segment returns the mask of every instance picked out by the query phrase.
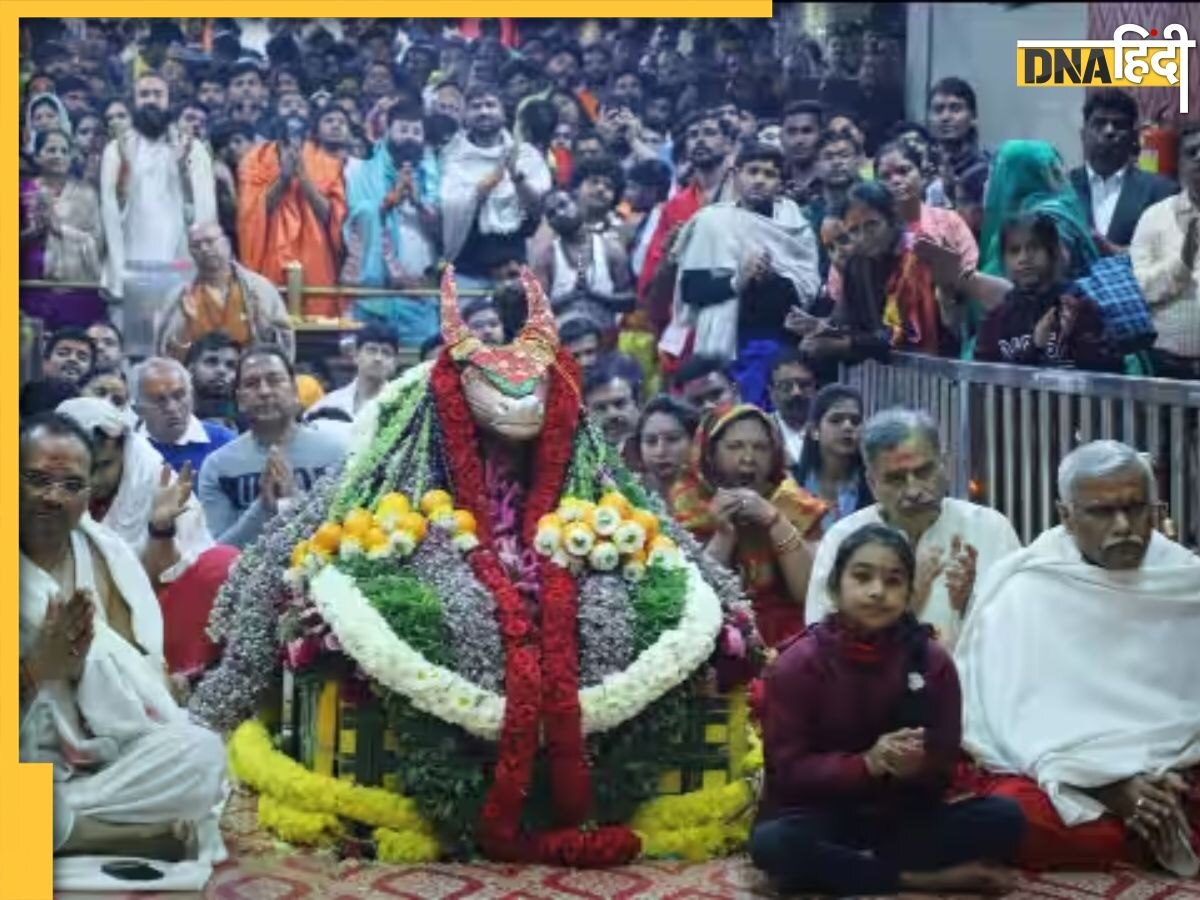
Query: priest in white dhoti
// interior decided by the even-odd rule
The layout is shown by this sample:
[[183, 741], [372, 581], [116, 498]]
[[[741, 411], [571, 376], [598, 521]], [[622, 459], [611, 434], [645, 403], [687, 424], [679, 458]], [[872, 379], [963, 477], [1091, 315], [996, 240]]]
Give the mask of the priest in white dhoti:
[[973, 782], [979, 792], [1007, 796], [1020, 802], [1029, 822], [1023, 864], [1036, 868], [1107, 868], [1116, 863], [1154, 863], [1187, 878], [1200, 872], [1200, 567], [1200, 558], [1154, 530], [1155, 498], [1153, 470], [1132, 448], [1114, 441], [1097, 441], [1076, 449], [1061, 462], [1058, 478], [1060, 525], [996, 565], [981, 581], [956, 650], [965, 716], [964, 745], [984, 773]]
[[92, 461], [90, 437], [70, 419], [52, 412], [26, 423], [20, 438], [20, 760], [50, 763], [55, 767], [55, 854], [117, 855], [176, 861], [194, 853], [215, 862], [224, 856], [214, 815], [223, 793], [225, 752], [220, 736], [192, 722], [174, 698], [162, 656], [163, 627], [158, 602], [140, 562], [120, 538], [85, 515], [89, 497]]
[[[129, 267], [141, 263], [180, 263], [185, 267], [190, 263], [187, 235], [190, 225], [217, 220], [212, 160], [204, 144], [172, 128], [167, 83], [159, 74], [145, 73], [135, 81], [132, 127], [108, 143], [102, 156], [100, 178], [101, 217], [106, 253], [102, 285], [112, 297], [125, 298]], [[124, 330], [128, 339], [149, 353], [153, 352], [154, 314], [165, 310], [169, 284], [162, 286], [162, 310], [125, 310]]]
[[863, 429], [862, 446], [868, 483], [877, 502], [838, 521], [824, 536], [817, 548], [806, 599], [806, 621], [813, 625], [834, 610], [826, 585], [840, 542], [865, 524], [888, 524], [905, 534], [918, 557], [912, 610], [922, 622], [932, 625], [942, 643], [952, 649], [971, 601], [976, 583], [996, 562], [1022, 545], [1007, 517], [992, 509], [947, 496], [948, 485], [936, 423], [924, 412], [896, 408], [882, 411], [868, 420]]

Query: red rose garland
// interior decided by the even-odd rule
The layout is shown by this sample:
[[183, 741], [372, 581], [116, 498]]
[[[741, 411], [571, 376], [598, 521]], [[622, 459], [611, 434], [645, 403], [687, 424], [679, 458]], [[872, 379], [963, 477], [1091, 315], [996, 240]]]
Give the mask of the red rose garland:
[[[444, 351], [435, 364], [431, 379], [456, 499], [476, 516], [480, 545], [469, 557], [475, 575], [495, 597], [504, 647], [506, 704], [493, 780], [481, 813], [480, 838], [486, 852], [494, 858], [509, 861], [551, 863], [580, 867], [605, 867], [630, 861], [640, 850], [640, 839], [626, 826], [603, 827], [587, 832], [578, 830], [591, 809], [591, 786], [582, 733], [582, 716], [578, 698], [577, 589], [571, 573], [544, 559], [540, 564], [542, 625], [540, 640], [525, 603], [491, 547], [491, 525], [475, 426], [466, 402], [457, 368]], [[573, 359], [560, 349], [551, 377], [544, 427], [535, 451], [533, 483], [526, 500], [521, 538], [527, 546], [532, 542], [538, 520], [556, 507], [565, 479], [579, 414], [579, 399], [569, 380], [578, 385], [579, 371]], [[550, 766], [552, 800], [561, 828], [534, 835], [520, 834], [519, 821], [539, 743], [539, 725], [543, 726]]]

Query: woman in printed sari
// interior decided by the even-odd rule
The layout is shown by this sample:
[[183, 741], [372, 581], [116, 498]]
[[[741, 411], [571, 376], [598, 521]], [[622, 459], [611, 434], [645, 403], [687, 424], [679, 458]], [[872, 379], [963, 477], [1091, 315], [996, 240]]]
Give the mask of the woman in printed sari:
[[[100, 276], [102, 237], [98, 196], [93, 186], [70, 176], [72, 145], [67, 133], [54, 127], [37, 132], [33, 146], [38, 175], [20, 183], [20, 278], [36, 280], [97, 283]], [[71, 325], [84, 326], [104, 317], [105, 306], [95, 288], [58, 290], [38, 288], [20, 290], [20, 307], [25, 314], [41, 320], [47, 332]]]
[[827, 504], [806, 492], [786, 475], [783, 442], [771, 418], [756, 406], [745, 404], [709, 412], [697, 431], [691, 468], [669, 491], [671, 513], [720, 562], [739, 571], [744, 588], [752, 600], [758, 629], [768, 647], [776, 645], [804, 629], [804, 604], [813, 556], [805, 542], [819, 540], [821, 520]]

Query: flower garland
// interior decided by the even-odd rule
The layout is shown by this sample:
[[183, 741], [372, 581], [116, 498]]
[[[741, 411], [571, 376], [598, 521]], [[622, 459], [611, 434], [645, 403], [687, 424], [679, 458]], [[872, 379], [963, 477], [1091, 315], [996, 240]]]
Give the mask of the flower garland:
[[218, 666], [205, 674], [188, 704], [189, 712], [215, 731], [230, 731], [255, 714], [256, 706], [276, 675], [280, 641], [277, 604], [285, 602], [290, 593], [285, 581], [287, 564], [295, 542], [320, 524], [338, 485], [342, 469], [337, 467], [318, 479], [291, 517], [277, 516], [268, 521], [261, 537], [241, 554], [216, 598], [208, 627], [209, 637], [225, 646]]
[[378, 395], [356, 414], [351, 433], [351, 448], [348, 455], [347, 470], [356, 476], [369, 467], [372, 449], [388, 450], [392, 448], [377, 440], [381, 422], [385, 414], [393, 412], [393, 408], [401, 404], [406, 395], [417, 397], [423, 394], [433, 363], [429, 361], [407, 368], [399, 377], [387, 383]]
[[748, 840], [757, 798], [757, 782], [763, 766], [762, 744], [753, 736], [751, 749], [740, 762], [740, 778], [730, 783], [680, 795], [658, 797], [642, 805], [634, 815], [631, 826], [641, 837], [644, 856], [652, 858], [670, 858], [700, 861], [742, 850]]
[[[341, 646], [372, 680], [408, 699], [419, 710], [459, 726], [475, 736], [494, 741], [499, 737], [505, 713], [506, 697], [477, 685], [450, 669], [433, 664], [395, 632], [358, 587], [353, 577], [334, 566], [325, 566], [313, 579], [309, 588], [321, 617], [328, 623]], [[683, 613], [677, 626], [664, 631], [650, 648], [638, 656], [628, 668], [578, 692], [584, 734], [607, 731], [640, 714], [650, 703], [681, 682], [709, 659], [722, 624], [720, 601], [690, 560], [684, 563], [687, 585]]]
[[630, 581], [638, 581], [644, 574], [647, 563], [659, 561], [671, 566], [678, 564], [680, 556], [673, 540], [659, 533], [660, 524], [657, 516], [649, 510], [634, 507], [624, 495], [617, 491], [608, 491], [597, 504], [572, 496], [565, 497], [556, 511], [539, 519], [534, 544], [536, 551], [577, 575], [589, 567], [598, 572], [609, 572], [621, 567], [623, 575]]
[[412, 801], [390, 790], [357, 786], [349, 782], [312, 772], [273, 747], [265, 726], [257, 720], [248, 720], [233, 733], [228, 746], [229, 769], [236, 778], [254, 788], [259, 794], [258, 820], [261, 825], [287, 842], [306, 844], [330, 844], [343, 837], [342, 818], [375, 827], [376, 858], [382, 861], [414, 863], [436, 860], [442, 854], [432, 829], [417, 813]]
[[287, 805], [270, 794], [260, 793], [258, 798], [257, 817], [260, 826], [288, 843], [295, 844], [325, 846], [335, 843], [342, 837], [344, 831], [341, 820], [335, 815], [323, 812], [310, 812]]
[[[583, 747], [576, 636], [577, 593], [571, 573], [544, 559], [539, 566], [543, 615], [541, 645], [538, 649], [528, 609], [491, 549], [491, 526], [474, 422], [469, 412], [460, 379], [447, 353], [442, 354], [434, 368], [431, 381], [456, 494], [477, 517], [482, 547], [469, 556], [477, 576], [495, 595], [505, 650], [505, 686], [508, 698], [493, 781], [481, 816], [480, 835], [485, 848], [496, 858], [532, 862], [548, 862], [580, 867], [617, 865], [635, 857], [640, 846], [636, 835], [623, 826], [609, 826], [586, 832], [578, 829], [591, 806], [590, 773]], [[552, 510], [562, 491], [580, 410], [577, 393], [579, 370], [570, 356], [560, 349], [552, 372], [544, 426], [533, 456], [534, 481], [526, 498], [521, 543], [532, 547], [538, 521]], [[539, 711], [548, 745], [554, 805], [561, 828], [531, 834], [518, 834], [522, 807], [530, 786], [534, 758], [537, 752]]]
[[370, 825], [405, 831], [419, 831], [432, 834], [430, 827], [418, 813], [412, 800], [390, 790], [362, 786], [313, 772], [274, 748], [265, 726], [257, 720], [247, 720], [232, 734], [228, 747], [229, 768], [238, 780], [290, 807], [312, 813], [322, 812]]
[[[290, 843], [321, 846], [336, 843], [344, 836], [343, 818], [371, 826], [380, 816], [338, 796], [348, 787], [355, 792], [383, 793], [402, 806], [411, 802], [391, 792], [353, 786], [336, 778], [311, 773], [271, 746], [266, 730], [257, 720], [243, 724], [232, 736], [229, 748], [231, 772], [259, 792], [258, 821], [267, 831]], [[753, 780], [762, 767], [762, 747], [757, 741], [741, 765], [744, 777], [734, 782], [681, 795], [658, 797], [639, 806], [630, 823], [641, 839], [644, 857], [701, 861], [741, 850], [747, 840], [755, 794]], [[440, 845], [424, 822], [404, 816], [390, 826], [376, 826], [372, 832], [378, 861], [394, 863], [432, 862], [442, 856]]]

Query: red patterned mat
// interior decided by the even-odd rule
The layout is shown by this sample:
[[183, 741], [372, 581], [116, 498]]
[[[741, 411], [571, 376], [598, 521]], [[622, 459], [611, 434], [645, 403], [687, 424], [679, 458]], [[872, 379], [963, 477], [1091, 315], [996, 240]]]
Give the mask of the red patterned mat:
[[[700, 864], [674, 863], [645, 863], [607, 871], [580, 871], [494, 864], [398, 866], [336, 860], [331, 854], [300, 850], [279, 844], [255, 828], [254, 798], [239, 794], [231, 800], [223, 825], [232, 859], [217, 869], [203, 896], [207, 900], [360, 900], [367, 898], [398, 898], [402, 900], [733, 900], [774, 896], [745, 857]], [[1009, 897], [1062, 900], [1200, 900], [1200, 881], [1183, 882], [1143, 872], [1125, 870], [1112, 873], [1057, 874], [1022, 877], [1017, 891]], [[174, 898], [200, 895], [166, 894], [91, 895], [60, 894], [63, 900]]]

